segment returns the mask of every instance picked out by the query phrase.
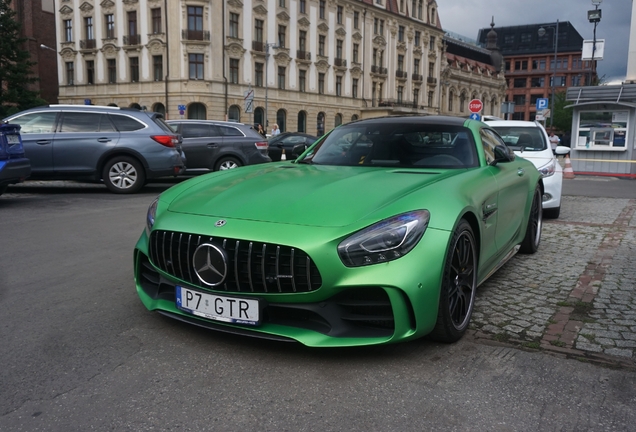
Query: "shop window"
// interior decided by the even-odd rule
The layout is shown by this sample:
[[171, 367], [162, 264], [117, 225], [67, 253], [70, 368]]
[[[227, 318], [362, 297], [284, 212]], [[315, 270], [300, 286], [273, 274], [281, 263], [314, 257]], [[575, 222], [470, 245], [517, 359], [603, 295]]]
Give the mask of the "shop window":
[[578, 135], [576, 143], [576, 149], [603, 150], [625, 150], [627, 139], [627, 128], [629, 117], [629, 111], [583, 111], [579, 113], [578, 126]]

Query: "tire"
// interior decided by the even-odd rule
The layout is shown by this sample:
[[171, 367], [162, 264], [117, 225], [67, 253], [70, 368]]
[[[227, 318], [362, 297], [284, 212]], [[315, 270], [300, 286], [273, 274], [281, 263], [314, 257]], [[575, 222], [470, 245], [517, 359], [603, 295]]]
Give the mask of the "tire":
[[219, 171], [223, 170], [234, 169], [242, 166], [241, 162], [235, 158], [231, 157], [223, 157], [217, 162], [215, 167], [215, 171]]
[[131, 157], [125, 156], [118, 156], [109, 160], [104, 167], [102, 175], [103, 181], [110, 192], [121, 194], [130, 194], [138, 192], [144, 186], [146, 179], [145, 172], [140, 162]]
[[520, 252], [526, 254], [532, 254], [537, 251], [540, 243], [542, 230], [542, 220], [543, 216], [542, 203], [542, 193], [539, 185], [537, 185], [535, 190], [528, 220], [528, 223], [525, 236], [520, 246]]
[[466, 220], [461, 220], [452, 237], [445, 261], [439, 301], [437, 321], [434, 329], [429, 335], [430, 339], [445, 343], [457, 342], [465, 333], [469, 325], [473, 310], [477, 285], [477, 278], [478, 262], [475, 238], [470, 224]]
[[560, 206], [556, 208], [543, 209], [543, 217], [549, 219], [555, 219], [559, 218], [560, 212], [561, 207]]

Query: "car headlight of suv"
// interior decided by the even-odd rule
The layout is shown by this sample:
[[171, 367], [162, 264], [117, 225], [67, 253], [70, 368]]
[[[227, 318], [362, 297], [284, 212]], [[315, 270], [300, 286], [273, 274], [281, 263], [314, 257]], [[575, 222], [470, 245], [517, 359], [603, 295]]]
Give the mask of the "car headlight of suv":
[[419, 210], [398, 215], [374, 224], [352, 235], [340, 243], [338, 247], [338, 253], [343, 263], [348, 267], [357, 267], [387, 262], [400, 258], [412, 250], [422, 237], [428, 225], [430, 214], [428, 210]]
[[541, 174], [543, 178], [548, 177], [549, 177], [555, 174], [556, 170], [556, 163], [557, 163], [555, 159], [552, 159], [549, 163], [543, 166], [538, 168], [538, 170]]
[[146, 231], [148, 235], [149, 235], [155, 221], [155, 219], [159, 197], [157, 197], [150, 205], [147, 212], [146, 221]]

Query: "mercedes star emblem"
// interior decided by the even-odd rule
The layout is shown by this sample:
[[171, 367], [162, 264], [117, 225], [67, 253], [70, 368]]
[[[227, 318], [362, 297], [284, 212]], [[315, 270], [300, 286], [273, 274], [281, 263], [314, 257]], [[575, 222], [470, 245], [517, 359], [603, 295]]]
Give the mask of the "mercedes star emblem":
[[222, 220], [218, 220], [215, 224], [216, 227], [221, 227], [225, 225], [226, 224], [226, 220], [220, 219]]
[[223, 283], [227, 274], [227, 259], [224, 251], [216, 246], [208, 243], [204, 243], [197, 247], [193, 255], [193, 267], [197, 276], [202, 283], [209, 286], [217, 286]]

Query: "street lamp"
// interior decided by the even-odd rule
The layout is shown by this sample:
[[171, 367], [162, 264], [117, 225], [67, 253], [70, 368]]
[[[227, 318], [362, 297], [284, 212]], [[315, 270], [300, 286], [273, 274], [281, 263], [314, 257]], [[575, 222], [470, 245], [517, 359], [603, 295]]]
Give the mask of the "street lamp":
[[602, 11], [599, 7], [603, 0], [591, 0], [592, 4], [595, 6], [595, 10], [589, 10], [587, 13], [588, 19], [590, 23], [594, 23], [593, 38], [592, 54], [591, 63], [591, 75], [589, 85], [591, 85], [595, 75], [595, 65], [594, 60], [596, 48], [596, 28], [601, 19], [602, 15]]
[[268, 80], [268, 65], [269, 51], [270, 47], [273, 48], [279, 48], [275, 43], [270, 43], [266, 42], [265, 45], [265, 61], [266, 59], [265, 66], [265, 105], [265, 130], [267, 130], [269, 126], [268, 121], [269, 117], [268, 116], [268, 89], [269, 85]]
[[40, 44], [40, 48], [42, 49], [49, 50], [54, 52], [58, 52], [56, 50], [44, 44]]
[[[551, 129], [553, 124], [554, 110], [554, 102], [556, 74], [557, 57], [558, 47], [558, 39], [559, 23], [558, 18], [556, 22], [556, 27], [550, 26], [545, 26], [553, 30], [554, 59], [553, 70], [551, 84], [551, 101], [550, 124]], [[546, 29], [542, 26], [538, 31], [538, 36], [543, 37], [546, 33]]]

